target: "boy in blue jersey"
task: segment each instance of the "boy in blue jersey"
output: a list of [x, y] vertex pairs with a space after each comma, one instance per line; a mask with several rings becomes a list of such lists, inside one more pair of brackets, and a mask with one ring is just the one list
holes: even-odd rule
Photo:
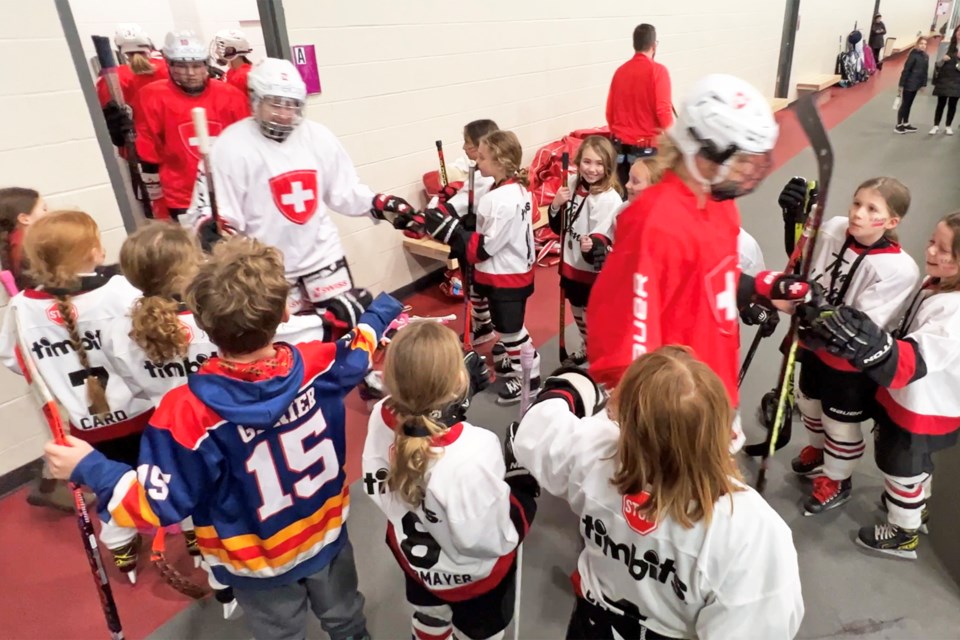
[[272, 341], [278, 324], [286, 318], [287, 284], [280, 252], [249, 238], [236, 238], [219, 244], [185, 293], [198, 326], [207, 332], [221, 356], [210, 358], [186, 384], [165, 395], [145, 431], [137, 470], [108, 460], [84, 442], [68, 436], [70, 447], [49, 443], [45, 449], [54, 475], [91, 487], [97, 494], [101, 518], [128, 526], [148, 527], [167, 526], [193, 515], [200, 550], [217, 580], [233, 589], [256, 639], [303, 638], [308, 605], [333, 640], [368, 638], [352, 550], [345, 527], [349, 506], [349, 492], [343, 467], [346, 447], [344, 397], [365, 376], [381, 334], [403, 307], [384, 293], [369, 306], [355, 329], [335, 343], [312, 342], [293, 345]]

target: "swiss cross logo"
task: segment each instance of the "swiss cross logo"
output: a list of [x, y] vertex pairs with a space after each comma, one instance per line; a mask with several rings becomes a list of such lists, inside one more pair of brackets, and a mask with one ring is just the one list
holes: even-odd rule
[[[199, 149], [199, 140], [196, 135], [192, 121], [181, 123], [178, 128], [178, 131], [183, 145], [195, 159], [200, 160], [201, 156]], [[217, 121], [209, 120], [208, 125], [209, 134], [211, 142], [217, 137], [222, 130], [221, 124]]]
[[737, 92], [734, 96], [732, 102], [734, 108], [738, 110], [743, 108], [747, 105], [748, 101], [747, 97], [741, 92]]
[[634, 531], [642, 535], [647, 535], [655, 530], [658, 526], [656, 522], [648, 520], [641, 515], [641, 508], [649, 501], [650, 495], [646, 490], [638, 494], [624, 495], [622, 499], [622, 511], [626, 522]]
[[[59, 303], [55, 303], [46, 309], [46, 315], [48, 319], [58, 325], [63, 326], [64, 324], [64, 319], [60, 312]], [[75, 323], [78, 317], [78, 313], [75, 306], [71, 304], [68, 304], [71, 317]]]
[[317, 191], [317, 174], [315, 170], [295, 170], [277, 176], [270, 179], [269, 184], [275, 205], [285, 217], [296, 224], [301, 225], [309, 221], [316, 211], [318, 202]]
[[715, 319], [719, 326], [721, 332], [730, 336], [738, 330], [738, 312], [736, 296], [738, 272], [736, 255], [724, 259], [712, 270], [706, 276], [705, 288], [707, 297]]

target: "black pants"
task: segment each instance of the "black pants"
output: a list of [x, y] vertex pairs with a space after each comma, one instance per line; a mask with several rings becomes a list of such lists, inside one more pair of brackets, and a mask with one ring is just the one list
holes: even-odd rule
[[640, 619], [616, 614], [578, 597], [568, 627], [566, 636], [567, 640], [611, 640], [615, 638], [625, 638], [651, 640], [671, 640], [667, 637], [657, 633], [644, 626]]
[[950, 127], [952, 124], [956, 113], [958, 101], [960, 101], [960, 97], [954, 97], [938, 96], [935, 114], [934, 124], [938, 126], [940, 125], [945, 105], [947, 109], [946, 126]]
[[911, 109], [915, 98], [917, 94], [917, 91], [912, 91], [902, 90], [902, 100], [900, 108], [898, 112], [898, 117], [897, 124], [904, 124], [908, 123]]
[[874, 55], [874, 57], [878, 70], [882, 68], [881, 55], [882, 47], [870, 47]]

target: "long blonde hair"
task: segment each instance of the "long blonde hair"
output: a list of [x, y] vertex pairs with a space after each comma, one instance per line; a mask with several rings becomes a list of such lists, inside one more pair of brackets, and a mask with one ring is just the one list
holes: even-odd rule
[[502, 166], [508, 178], [512, 177], [524, 187], [529, 187], [529, 178], [528, 169], [521, 167], [522, 159], [522, 147], [516, 134], [510, 131], [496, 130], [485, 135], [480, 139], [478, 146], [485, 145], [490, 152], [492, 160]]
[[68, 333], [70, 342], [87, 374], [85, 383], [90, 414], [100, 414], [109, 412], [104, 383], [92, 373], [89, 358], [78, 330], [76, 311], [70, 300], [69, 290], [76, 291], [80, 284], [80, 274], [90, 263], [93, 252], [102, 248], [98, 226], [91, 216], [81, 211], [55, 211], [39, 219], [28, 227], [24, 237], [23, 249], [32, 281], [54, 295], [62, 324]]
[[126, 239], [120, 251], [120, 268], [129, 282], [143, 293], [131, 309], [132, 326], [130, 336], [153, 361], [163, 363], [186, 355], [190, 340], [178, 318], [181, 297], [187, 285], [195, 275], [202, 259], [202, 253], [193, 236], [181, 226], [160, 222], [150, 222]]
[[617, 455], [617, 470], [611, 482], [623, 496], [648, 491], [650, 497], [641, 508], [641, 515], [655, 522], [667, 516], [688, 529], [701, 520], [709, 524], [715, 504], [720, 497], [738, 490], [739, 471], [729, 451], [734, 413], [723, 384], [715, 373], [683, 347], [665, 346], [640, 357], [629, 367], [613, 394], [611, 414], [621, 427]]
[[[436, 323], [423, 322], [411, 325], [401, 330], [391, 342], [387, 351], [384, 368], [384, 384], [390, 394], [385, 403], [396, 419], [394, 453], [387, 481], [389, 489], [397, 493], [403, 501], [413, 507], [420, 505], [424, 495], [424, 477], [432, 459], [438, 455], [433, 449], [432, 437], [442, 434], [448, 427], [439, 420], [443, 410], [466, 392], [468, 380], [459, 339], [451, 329]], [[410, 435], [423, 431], [429, 435]]]

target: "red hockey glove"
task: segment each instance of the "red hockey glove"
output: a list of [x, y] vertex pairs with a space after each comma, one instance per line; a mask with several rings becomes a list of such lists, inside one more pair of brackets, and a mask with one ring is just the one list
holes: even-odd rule
[[436, 195], [440, 204], [445, 203], [456, 195], [463, 184], [461, 181], [456, 183], [451, 183], [445, 186], [441, 187], [440, 191]]
[[373, 199], [370, 213], [373, 218], [387, 221], [393, 224], [397, 214], [406, 214], [411, 213], [415, 210], [408, 202], [401, 198], [395, 196], [384, 194], [377, 194]]
[[808, 282], [798, 275], [788, 274], [772, 271], [761, 271], [754, 278], [754, 292], [757, 296], [770, 300], [786, 300], [790, 301], [805, 300], [810, 290], [810, 286]]

